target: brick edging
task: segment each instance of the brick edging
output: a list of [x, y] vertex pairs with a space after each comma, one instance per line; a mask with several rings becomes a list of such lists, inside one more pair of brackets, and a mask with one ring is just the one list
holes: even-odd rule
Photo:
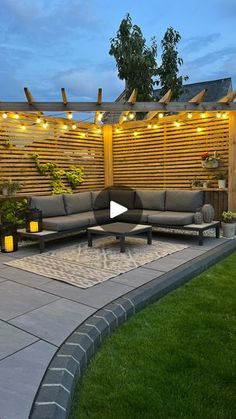
[[66, 340], [58, 350], [51, 361], [46, 371], [35, 398], [31, 410], [29, 419], [67, 419], [70, 412], [71, 402], [76, 384], [81, 378], [90, 360], [94, 355], [104, 339], [111, 335], [114, 330], [116, 329], [130, 317], [150, 304], [156, 301], [169, 292], [188, 281], [231, 253], [236, 249], [236, 240], [231, 240], [224, 243], [208, 251], [204, 254], [172, 270], [115, 300], [96, 312], [80, 325]]

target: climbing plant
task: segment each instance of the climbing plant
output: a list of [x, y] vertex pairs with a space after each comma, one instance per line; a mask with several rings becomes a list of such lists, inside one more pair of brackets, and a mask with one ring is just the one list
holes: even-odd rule
[[[74, 189], [81, 184], [84, 180], [84, 172], [83, 168], [72, 166], [67, 170], [61, 169], [54, 163], [50, 162], [46, 163], [41, 163], [40, 160], [39, 155], [35, 153], [31, 156], [35, 164], [38, 171], [41, 175], [49, 175], [51, 179], [50, 184], [52, 188], [52, 193], [55, 194], [72, 193], [72, 189]], [[66, 185], [65, 181], [67, 181], [70, 186]]]

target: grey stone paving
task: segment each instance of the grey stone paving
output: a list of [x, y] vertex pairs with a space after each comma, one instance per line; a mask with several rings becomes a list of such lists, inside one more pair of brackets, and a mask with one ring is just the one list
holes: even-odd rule
[[[161, 283], [163, 274], [203, 254], [207, 251], [223, 243], [225, 239], [206, 238], [203, 247], [198, 246], [196, 237], [173, 236], [161, 235], [161, 239], [190, 246], [183, 250], [118, 276], [88, 289], [80, 289], [64, 283], [9, 267], [3, 264], [11, 258], [19, 258], [38, 253], [38, 248], [34, 246], [22, 249], [9, 255], [0, 254], [0, 419], [28, 419], [32, 402], [43, 375], [52, 357], [65, 338], [87, 318], [98, 309], [125, 294], [157, 278]], [[51, 250], [61, 248], [71, 244], [71, 240], [48, 243], [47, 249]], [[159, 237], [154, 234], [154, 239]], [[84, 235], [80, 238], [84, 241]]]

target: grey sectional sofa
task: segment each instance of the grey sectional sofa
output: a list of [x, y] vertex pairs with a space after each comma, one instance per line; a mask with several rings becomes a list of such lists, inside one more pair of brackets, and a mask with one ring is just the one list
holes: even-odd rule
[[[202, 191], [185, 191], [169, 190], [165, 191], [147, 190], [131, 190], [111, 188], [107, 190], [92, 192], [84, 192], [71, 194], [44, 196], [31, 196], [29, 202], [29, 207], [38, 209], [42, 211], [43, 219], [43, 228], [52, 231], [57, 231], [61, 236], [64, 233], [75, 233], [88, 227], [93, 225], [119, 221], [133, 223], [137, 223], [150, 224], [154, 226], [173, 227], [183, 227], [194, 222], [194, 213], [200, 210], [204, 203], [204, 196]], [[128, 211], [111, 220], [109, 217], [109, 211], [110, 199], [128, 208]]]

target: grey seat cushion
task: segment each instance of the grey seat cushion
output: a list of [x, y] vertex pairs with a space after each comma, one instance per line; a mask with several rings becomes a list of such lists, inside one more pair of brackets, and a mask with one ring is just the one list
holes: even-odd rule
[[62, 216], [66, 215], [66, 212], [64, 204], [63, 195], [50, 195], [48, 196], [30, 196], [29, 199], [29, 208], [32, 209], [37, 208], [37, 209], [42, 211], [42, 214], [43, 218], [48, 217], [53, 217]]
[[133, 209], [134, 207], [135, 191], [131, 190], [119, 189], [111, 189], [110, 192], [110, 200], [112, 200], [130, 209]]
[[170, 211], [177, 211], [188, 212], [186, 211], [194, 212], [199, 211], [203, 204], [203, 192], [201, 191], [166, 191], [166, 195], [165, 210]]
[[110, 203], [109, 198], [109, 190], [103, 189], [105, 190], [99, 191], [93, 191], [92, 194], [92, 208], [95, 210], [97, 210], [109, 208]]
[[188, 212], [182, 212], [166, 211], [162, 211], [164, 212], [159, 212], [159, 214], [153, 215], [149, 215], [148, 218], [148, 223], [152, 224], [171, 225], [181, 226], [193, 223], [194, 215], [194, 213]]
[[68, 194], [63, 194], [66, 212], [68, 215], [86, 212], [92, 210], [92, 203], [91, 192], [80, 192], [82, 193]]
[[165, 207], [165, 191], [147, 190], [138, 190], [136, 191], [135, 202], [135, 208], [140, 208], [153, 210], [157, 210], [164, 211]]
[[90, 225], [89, 222], [89, 218], [87, 213], [83, 213], [79, 214], [76, 214], [64, 216], [57, 217], [45, 218], [43, 220], [43, 228], [48, 230], [59, 231], [73, 230], [82, 228], [86, 228]]
[[95, 210], [88, 213], [86, 214], [89, 214], [89, 221], [90, 225], [100, 225], [105, 224], [111, 222], [110, 216], [110, 210], [108, 209], [102, 209], [100, 210]]
[[148, 222], [148, 215], [155, 215], [159, 213], [158, 211], [148, 210], [144, 210], [132, 209], [134, 210], [129, 210], [114, 219], [114, 222], [117, 221], [135, 223], [144, 223], [144, 224]]

